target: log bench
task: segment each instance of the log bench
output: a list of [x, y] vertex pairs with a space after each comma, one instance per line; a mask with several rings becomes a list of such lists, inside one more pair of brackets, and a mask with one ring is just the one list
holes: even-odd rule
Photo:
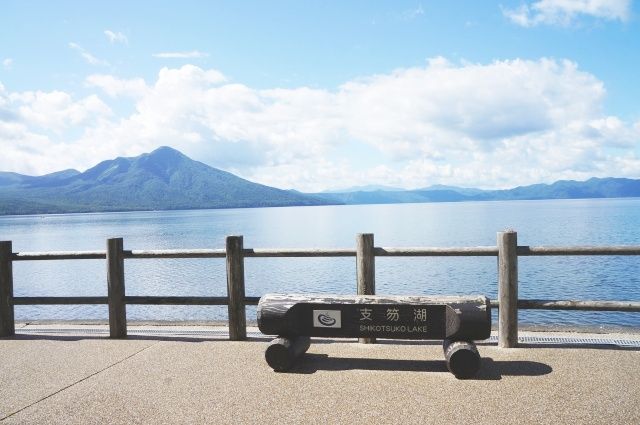
[[298, 358], [306, 352], [310, 345], [310, 337], [341, 338], [378, 338], [424, 340], [443, 340], [444, 354], [448, 369], [458, 378], [469, 378], [476, 374], [480, 366], [480, 355], [473, 341], [489, 338], [491, 330], [491, 315], [489, 299], [484, 296], [445, 296], [437, 297], [415, 296], [343, 296], [323, 295], [267, 294], [260, 299], [257, 310], [258, 327], [262, 333], [277, 336], [266, 349], [265, 356], [267, 362], [275, 371], [282, 372], [290, 370]]

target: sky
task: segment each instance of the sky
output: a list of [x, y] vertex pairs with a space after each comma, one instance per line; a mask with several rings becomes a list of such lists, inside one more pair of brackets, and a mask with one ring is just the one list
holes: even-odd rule
[[174, 147], [192, 158], [262, 184], [310, 192], [364, 185], [381, 185], [411, 189], [441, 184], [490, 189], [606, 176], [640, 178], [640, 9], [636, 0], [416, 1], [114, 1], [58, 1], [3, 0], [0, 4], [0, 170], [36, 176], [71, 168], [83, 171], [101, 161], [121, 156], [136, 156], [162, 146]]

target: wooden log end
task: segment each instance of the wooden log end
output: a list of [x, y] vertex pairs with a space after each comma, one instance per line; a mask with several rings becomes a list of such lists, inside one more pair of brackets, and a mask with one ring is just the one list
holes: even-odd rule
[[480, 355], [475, 344], [468, 341], [458, 341], [444, 340], [443, 347], [448, 370], [458, 379], [467, 379], [476, 375], [480, 367], [481, 362]]
[[283, 337], [279, 337], [275, 339], [270, 343], [265, 352], [265, 358], [269, 366], [276, 372], [285, 372], [290, 370], [295, 364], [296, 360], [306, 352], [310, 345], [310, 338], [306, 336], [301, 336], [292, 339]]

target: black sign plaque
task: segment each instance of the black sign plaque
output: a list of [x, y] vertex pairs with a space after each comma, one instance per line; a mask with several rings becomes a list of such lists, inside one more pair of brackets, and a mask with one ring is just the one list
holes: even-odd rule
[[489, 300], [484, 296], [448, 297], [394, 296], [346, 296], [267, 294], [261, 298], [257, 311], [258, 327], [266, 335], [325, 337], [410, 339], [448, 339], [467, 340], [484, 339], [489, 336], [491, 329], [491, 317]]
[[[443, 339], [447, 336], [446, 321], [446, 311], [449, 307], [445, 305], [433, 305], [421, 304], [413, 305], [391, 304], [327, 304], [301, 303], [293, 306], [286, 314], [288, 323], [298, 323], [297, 334], [320, 337], [373, 337], [403, 339]], [[456, 315], [453, 311], [449, 314]]]

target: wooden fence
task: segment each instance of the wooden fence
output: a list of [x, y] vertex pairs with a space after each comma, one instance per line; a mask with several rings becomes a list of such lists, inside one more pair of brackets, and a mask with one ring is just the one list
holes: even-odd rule
[[[109, 314], [110, 338], [122, 338], [127, 337], [126, 304], [166, 305], [228, 305], [229, 334], [231, 340], [246, 340], [246, 305], [257, 305], [259, 297], [245, 295], [244, 274], [244, 258], [257, 257], [356, 257], [357, 273], [357, 293], [361, 295], [375, 295], [375, 257], [495, 256], [498, 260], [498, 300], [492, 300], [491, 306], [499, 309], [498, 318], [499, 347], [516, 347], [518, 338], [518, 309], [578, 310], [640, 312], [640, 301], [539, 300], [518, 299], [518, 256], [609, 255], [640, 255], [640, 246], [590, 246], [554, 247], [542, 246], [534, 247], [517, 245], [517, 233], [513, 231], [498, 232], [496, 246], [464, 247], [422, 247], [396, 248], [374, 247], [374, 234], [357, 234], [355, 249], [259, 249], [243, 248], [243, 236], [227, 236], [225, 249], [159, 250], [124, 250], [122, 238], [107, 239], [106, 251], [54, 252], [12, 252], [12, 241], [0, 241], [0, 337], [15, 335], [14, 305], [71, 304], [108, 304]], [[124, 268], [125, 260], [147, 258], [226, 258], [227, 296], [127, 296], [125, 289]], [[67, 260], [106, 259], [108, 292], [107, 297], [14, 297], [12, 265], [18, 261]], [[364, 337], [360, 342], [372, 342]]]

